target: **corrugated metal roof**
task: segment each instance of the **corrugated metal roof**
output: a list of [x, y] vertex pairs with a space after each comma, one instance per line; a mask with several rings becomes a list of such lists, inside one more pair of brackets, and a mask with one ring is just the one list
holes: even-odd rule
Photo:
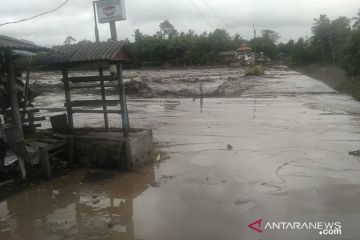
[[[54, 51], [49, 53], [45, 55], [41, 61], [41, 63], [53, 64], [70, 63], [95, 62], [93, 61], [130, 61], [130, 56], [127, 50], [125, 50], [125, 42], [117, 41], [110, 41], [106, 42], [82, 42], [75, 44], [64, 45], [52, 47]], [[127, 53], [127, 56], [123, 55]]]
[[50, 49], [43, 47], [39, 46], [27, 41], [23, 40], [21, 40], [6, 36], [2, 35], [0, 35], [0, 50], [23, 50], [33, 52], [47, 51]]
[[248, 47], [246, 44], [242, 44], [240, 48], [239, 47], [238, 51], [252, 51], [252, 48]]

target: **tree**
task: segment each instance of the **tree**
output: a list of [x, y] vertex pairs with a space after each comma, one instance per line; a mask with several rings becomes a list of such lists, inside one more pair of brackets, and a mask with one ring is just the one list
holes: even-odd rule
[[330, 30], [331, 26], [330, 27], [331, 22], [329, 18], [325, 15], [322, 14], [318, 19], [314, 19], [314, 23], [312, 27], [313, 36], [312, 43], [314, 49], [319, 57], [319, 60], [324, 63], [324, 64], [329, 62], [331, 58], [332, 52], [330, 40], [331, 38]]
[[352, 18], [352, 20], [356, 21], [353, 23], [353, 28], [355, 29], [359, 29], [360, 27], [360, 8], [357, 13], [357, 16]]
[[280, 37], [280, 35], [276, 32], [272, 30], [262, 30], [261, 33], [263, 38], [266, 39], [270, 40], [274, 43], [277, 43], [279, 41]]
[[71, 36], [69, 36], [65, 39], [64, 44], [67, 45], [77, 42], [76, 41], [76, 39]]
[[348, 75], [359, 79], [360, 75], [360, 29], [356, 29], [358, 30], [355, 30], [351, 38], [351, 39], [347, 52], [343, 66]]
[[176, 36], [177, 36], [177, 32], [173, 25], [167, 20], [166, 20], [161, 23], [160, 22], [159, 28], [160, 26], [160, 32], [159, 30], [158, 35], [162, 37], [167, 39], [172, 38]]
[[329, 42], [332, 52], [332, 57], [333, 63], [341, 63], [344, 57], [345, 51], [349, 43], [351, 36], [351, 32], [350, 19], [349, 19], [345, 17], [338, 17], [338, 18], [332, 21], [330, 27], [330, 42]]

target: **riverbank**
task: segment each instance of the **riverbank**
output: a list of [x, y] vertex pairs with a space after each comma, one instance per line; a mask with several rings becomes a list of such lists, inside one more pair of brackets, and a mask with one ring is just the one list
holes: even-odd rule
[[297, 67], [293, 67], [293, 69], [305, 75], [316, 79], [323, 82], [332, 88], [341, 93], [349, 95], [353, 97], [358, 100], [360, 99], [360, 82], [355, 80], [350, 79], [346, 74], [346, 73], [341, 67], [333, 65], [329, 65], [325, 66], [321, 65], [309, 65], [307, 66]]

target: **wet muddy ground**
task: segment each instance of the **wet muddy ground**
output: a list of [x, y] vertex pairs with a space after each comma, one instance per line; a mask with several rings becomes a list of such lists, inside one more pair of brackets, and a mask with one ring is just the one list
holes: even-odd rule
[[[136, 239], [157, 240], [204, 239], [208, 240], [259, 239], [269, 240], [292, 239], [360, 239], [360, 230], [358, 224], [360, 217], [360, 159], [355, 151], [360, 150], [360, 104], [349, 97], [337, 93], [322, 83], [293, 71], [270, 69], [264, 77], [243, 78], [241, 70], [217, 69], [199, 69], [186, 71], [138, 71], [137, 78], [149, 79], [147, 85], [152, 88], [161, 87], [162, 91], [198, 91], [197, 82], [187, 81], [197, 72], [205, 79], [212, 75], [211, 81], [203, 81], [203, 88], [210, 93], [222, 91], [217, 98], [178, 98], [173, 94], [164, 98], [129, 98], [129, 108], [132, 127], [147, 127], [153, 129], [154, 138], [159, 155], [155, 157], [155, 163], [147, 165], [133, 173], [123, 173], [101, 170], [81, 169], [51, 181], [36, 185], [0, 201], [0, 239]], [[342, 225], [342, 236], [324, 236], [313, 230], [275, 231], [265, 231], [261, 234], [253, 231], [246, 226], [260, 217], [264, 221], [340, 221]], [[42, 109], [42, 114], [57, 114], [63, 110], [63, 94], [55, 91], [40, 96], [35, 104]], [[75, 126], [101, 126], [102, 115], [75, 116]], [[119, 126], [120, 118], [112, 114], [111, 126]], [[98, 95], [78, 93], [79, 98], [93, 98]], [[129, 76], [135, 72], [125, 72]], [[153, 78], [162, 80], [158, 83]], [[57, 84], [50, 79], [50, 84]]]

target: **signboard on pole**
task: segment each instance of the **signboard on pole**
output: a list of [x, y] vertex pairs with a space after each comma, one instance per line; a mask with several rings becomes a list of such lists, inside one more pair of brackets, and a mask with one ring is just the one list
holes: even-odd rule
[[98, 22], [101, 23], [109, 23], [107, 22], [126, 20], [126, 14], [125, 9], [124, 0], [102, 0], [97, 2], [96, 3], [97, 8]]

